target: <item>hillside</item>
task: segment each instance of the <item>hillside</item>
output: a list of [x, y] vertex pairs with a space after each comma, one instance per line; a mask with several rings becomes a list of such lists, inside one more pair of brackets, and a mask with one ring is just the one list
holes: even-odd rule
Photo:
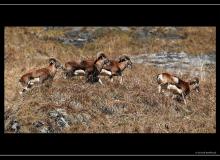
[[[165, 54], [168, 56], [174, 54], [188, 56], [192, 59], [190, 56], [197, 56], [209, 59], [209, 55], [216, 55], [216, 29], [213, 27], [109, 27], [107, 28], [97, 27], [5, 27], [5, 51], [4, 55], [5, 65], [4, 84], [5, 99], [4, 103], [5, 111], [5, 133], [64, 133], [216, 133], [216, 63], [205, 64], [202, 68], [203, 77], [200, 68], [194, 73], [195, 67], [190, 64], [184, 71], [180, 65], [179, 61], [172, 71], [180, 76], [182, 79], [187, 80], [193, 76], [200, 76], [200, 93], [192, 92], [187, 99], [187, 105], [183, 104], [163, 95], [158, 94], [157, 84], [154, 77], [159, 73], [168, 71], [165, 65], [159, 67], [159, 60], [153, 65], [144, 62], [143, 55]], [[84, 77], [75, 77], [70, 80], [63, 79], [61, 69], [56, 75], [52, 86], [48, 88], [44, 86], [34, 88], [22, 97], [18, 94], [22, 89], [18, 82], [19, 78], [30, 69], [47, 66], [49, 57], [54, 57], [58, 59], [63, 63], [69, 60], [80, 59], [94, 58], [99, 51], [104, 51], [110, 59], [114, 59], [123, 54], [130, 56], [133, 62], [133, 69], [125, 69], [124, 74], [124, 83], [120, 85], [117, 76], [112, 84], [107, 77], [101, 77], [104, 87], [98, 83], [92, 84], [86, 83]]]

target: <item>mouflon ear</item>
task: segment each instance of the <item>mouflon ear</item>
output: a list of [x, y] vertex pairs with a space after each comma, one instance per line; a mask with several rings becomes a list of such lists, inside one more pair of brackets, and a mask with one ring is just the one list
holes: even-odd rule
[[122, 62], [126, 60], [126, 56], [125, 55], [121, 55], [119, 58], [119, 62]]

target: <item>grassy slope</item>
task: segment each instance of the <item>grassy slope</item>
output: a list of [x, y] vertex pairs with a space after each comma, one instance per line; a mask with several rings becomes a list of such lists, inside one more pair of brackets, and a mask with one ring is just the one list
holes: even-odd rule
[[[184, 111], [184, 105], [157, 94], [156, 84], [152, 77], [163, 71], [156, 68], [143, 65], [135, 65], [133, 69], [125, 71], [124, 85], [118, 85], [117, 77], [112, 85], [106, 77], [103, 77], [105, 86], [85, 84], [83, 77], [76, 77], [71, 81], [61, 79], [61, 73], [57, 74], [52, 87], [48, 89], [43, 87], [34, 88], [22, 99], [17, 92], [21, 89], [17, 82], [21, 75], [31, 68], [45, 66], [47, 61], [48, 57], [52, 56], [57, 58], [64, 62], [70, 59], [79, 58], [94, 57], [97, 51], [103, 50], [108, 53], [110, 58], [116, 57], [120, 54], [136, 54], [146, 52], [157, 52], [176, 45], [182, 46], [181, 50], [198, 54], [200, 53], [210, 53], [215, 51], [215, 28], [199, 28], [201, 29], [187, 28], [181, 30], [182, 34], [188, 34], [188, 38], [184, 40], [175, 42], [153, 39], [143, 43], [133, 40], [128, 34], [115, 32], [107, 34], [81, 49], [75, 47], [70, 45], [64, 45], [54, 41], [48, 40], [44, 40], [44, 37], [62, 36], [65, 33], [61, 30], [53, 30], [45, 31], [41, 28], [6, 28], [5, 33], [5, 111], [6, 132], [10, 132], [9, 125], [10, 121], [15, 118], [22, 124], [21, 128], [21, 132], [39, 132], [32, 124], [39, 120], [43, 121], [57, 132], [139, 132], [170, 133], [174, 132], [207, 133], [212, 133], [216, 131], [216, 100], [216, 79], [215, 68], [209, 69], [212, 78], [201, 81], [201, 92], [199, 96], [194, 92], [189, 99], [186, 108], [192, 111], [189, 113]], [[48, 113], [55, 108], [63, 108], [68, 113], [70, 121], [70, 127], [61, 129], [57, 124], [54, 119], [48, 116]]]

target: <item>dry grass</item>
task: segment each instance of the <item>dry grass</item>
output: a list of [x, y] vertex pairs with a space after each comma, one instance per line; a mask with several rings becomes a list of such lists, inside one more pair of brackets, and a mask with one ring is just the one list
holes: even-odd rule
[[[108, 33], [94, 42], [86, 45], [82, 48], [77, 48], [70, 45], [64, 45], [52, 40], [45, 40], [44, 37], [61, 36], [65, 33], [59, 29], [46, 32], [41, 28], [5, 28], [5, 73], [4, 77], [5, 87], [5, 132], [12, 132], [10, 124], [12, 120], [16, 119], [21, 126], [20, 132], [30, 133], [31, 132], [39, 132], [39, 128], [33, 126], [38, 121], [44, 122], [44, 126], [48, 128], [50, 132], [61, 133], [216, 133], [216, 79], [215, 68], [206, 68], [210, 73], [210, 77], [201, 81], [201, 92], [199, 95], [193, 92], [187, 100], [187, 106], [161, 95], [157, 93], [157, 85], [152, 77], [164, 70], [139, 64], [134, 64], [132, 70], [126, 69], [124, 77], [124, 82], [121, 86], [117, 77], [112, 84], [107, 77], [103, 77], [104, 87], [97, 83], [93, 85], [86, 83], [83, 77], [76, 77], [71, 80], [66, 80], [62, 79], [60, 71], [56, 76], [53, 84], [51, 88], [41, 87], [36, 87], [29, 92], [22, 98], [18, 93], [21, 89], [18, 83], [19, 77], [28, 70], [32, 68], [46, 65], [48, 57], [52, 56], [57, 58], [64, 62], [69, 59], [90, 57], [94, 57], [97, 51], [103, 50], [112, 58], [120, 54], [128, 53], [133, 54], [141, 53], [141, 51], [154, 52], [158, 51], [164, 44], [154, 40], [145, 44], [135, 41], [127, 34], [114, 31], [112, 34]], [[181, 43], [177, 41], [172, 43], [184, 45], [185, 51], [195, 51], [206, 53], [215, 50], [215, 37], [207, 39], [212, 34], [216, 31], [212, 28], [204, 28], [207, 32], [201, 31], [191, 28], [186, 28], [181, 30], [182, 34], [188, 34], [191, 45], [188, 45], [187, 39]], [[57, 109], [63, 109], [67, 113], [66, 118], [70, 127], [60, 127], [57, 119], [50, 116], [50, 112]], [[203, 45], [206, 43], [212, 43], [209, 45]], [[194, 46], [201, 43], [201, 46]], [[197, 35], [198, 31], [202, 35]], [[206, 40], [201, 41], [201, 37]], [[171, 45], [169, 42], [165, 45]], [[157, 49], [153, 47], [158, 45]]]
[[[177, 34], [178, 35], [184, 38], [176, 40], [171, 39], [169, 40], [156, 37], [148, 40], [147, 44], [146, 42], [147, 50], [149, 52], [159, 52], [162, 50], [168, 52], [179, 52], [183, 51], [187, 53], [194, 54], [215, 53], [216, 49], [216, 28], [214, 27], [179, 27]], [[166, 35], [168, 31], [163, 28], [165, 27], [158, 27], [156, 31], [157, 33], [158, 31], [160, 36]]]

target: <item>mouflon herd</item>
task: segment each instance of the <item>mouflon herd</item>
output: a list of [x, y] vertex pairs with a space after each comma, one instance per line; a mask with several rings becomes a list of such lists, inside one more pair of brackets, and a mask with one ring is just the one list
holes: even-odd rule
[[[18, 92], [22, 95], [25, 92], [29, 90], [35, 85], [43, 84], [47, 84], [51, 85], [56, 74], [59, 69], [63, 72], [64, 79], [69, 79], [75, 76], [83, 75], [86, 79], [86, 82], [92, 83], [99, 82], [102, 86], [103, 84], [99, 76], [108, 76], [113, 83], [113, 76], [120, 76], [120, 84], [124, 83], [123, 82], [123, 71], [127, 68], [132, 68], [132, 64], [131, 60], [128, 55], [123, 55], [119, 56], [117, 60], [112, 60], [108, 59], [108, 58], [104, 52], [98, 52], [96, 58], [93, 60], [88, 59], [86, 60], [79, 60], [81, 59], [69, 61], [62, 65], [57, 59], [53, 58], [49, 58], [49, 65], [43, 68], [32, 70], [23, 75], [19, 80], [19, 81], [23, 88], [21, 92]], [[190, 92], [192, 90], [200, 91], [199, 84], [199, 79], [196, 77], [188, 81], [185, 81], [176, 76], [169, 73], [161, 73], [156, 76], [156, 82], [158, 85], [158, 89], [159, 93], [164, 93], [165, 90], [172, 94], [172, 98], [181, 98], [186, 105], [186, 97]]]

